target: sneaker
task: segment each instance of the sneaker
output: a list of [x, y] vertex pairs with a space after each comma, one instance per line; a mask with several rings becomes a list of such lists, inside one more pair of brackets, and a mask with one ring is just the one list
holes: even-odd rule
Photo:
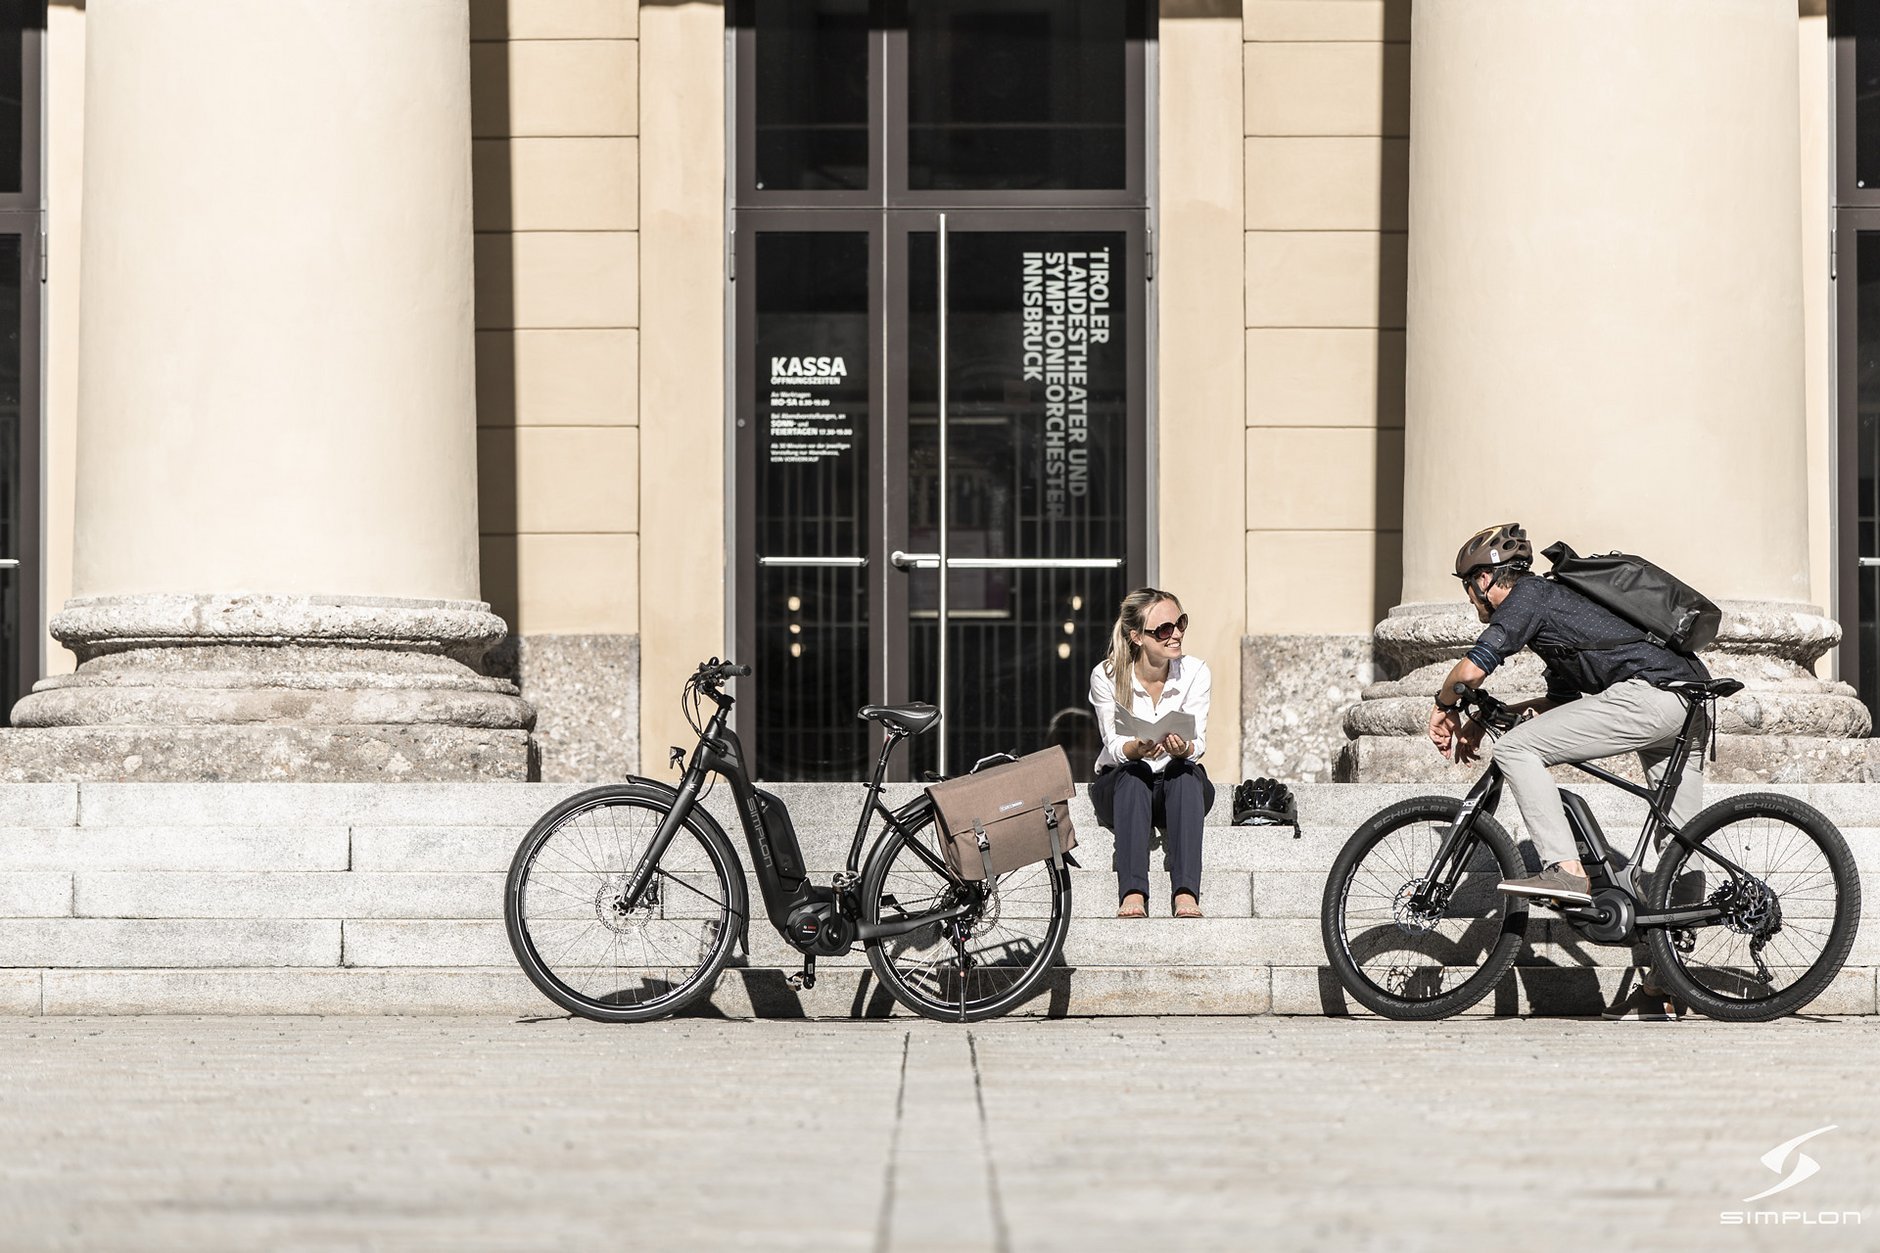
[[1528, 897], [1547, 898], [1570, 903], [1591, 904], [1590, 883], [1588, 878], [1563, 872], [1558, 863], [1554, 863], [1537, 875], [1525, 878], [1506, 880], [1498, 884], [1498, 890], [1504, 894]]

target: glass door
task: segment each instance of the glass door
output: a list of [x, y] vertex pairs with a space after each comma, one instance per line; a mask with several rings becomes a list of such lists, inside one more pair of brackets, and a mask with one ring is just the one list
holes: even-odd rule
[[889, 684], [942, 706], [942, 733], [913, 743], [912, 769], [957, 772], [991, 751], [1029, 751], [1062, 741], [1078, 762], [1094, 759], [1095, 728], [1086, 700], [1089, 672], [1107, 647], [1107, 630], [1130, 574], [1144, 564], [1144, 498], [1140, 294], [1141, 222], [1131, 214], [951, 212], [899, 215], [890, 232], [891, 290], [907, 313], [899, 344], [906, 368], [893, 380], [904, 447], [895, 450], [904, 507], [890, 506], [897, 539], [888, 561], [901, 575], [884, 598], [889, 621], [907, 624]]

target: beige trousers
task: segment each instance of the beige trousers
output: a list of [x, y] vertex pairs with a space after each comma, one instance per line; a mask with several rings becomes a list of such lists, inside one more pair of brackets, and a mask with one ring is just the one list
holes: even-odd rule
[[[1634, 750], [1654, 787], [1662, 777], [1688, 708], [1681, 697], [1635, 678], [1555, 708], [1521, 724], [1494, 743], [1491, 752], [1507, 780], [1543, 865], [1580, 859], [1549, 766], [1590, 761]], [[1682, 772], [1670, 812], [1670, 820], [1681, 827], [1702, 808], [1705, 720], [1700, 714], [1693, 731], [1696, 742]]]

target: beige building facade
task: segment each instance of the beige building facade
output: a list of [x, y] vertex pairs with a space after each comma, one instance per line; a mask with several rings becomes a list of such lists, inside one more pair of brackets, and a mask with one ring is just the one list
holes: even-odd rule
[[[21, 302], [37, 361], [21, 394], [39, 486], [24, 524], [10, 778], [610, 778], [662, 769], [667, 745], [690, 742], [675, 700], [682, 677], [711, 654], [758, 665], [739, 695], [767, 778], [857, 778], [866, 701], [935, 699], [951, 734], [900, 770], [955, 769], [986, 750], [1083, 743], [1074, 716], [1122, 590], [1148, 582], [1179, 594], [1215, 686], [1206, 760], [1217, 780], [1411, 777], [1431, 765], [1412, 733], [1436, 671], [1471, 634], [1445, 563], [1466, 533], [1514, 517], [1543, 539], [1652, 555], [1724, 603], [1732, 616], [1712, 665], [1751, 684], [1725, 725], [1725, 769], [1759, 777], [1864, 780], [1872, 685], [1860, 686], [1861, 541], [1859, 406], [1836, 374], [1850, 369], [1846, 253], [1830, 244], [1843, 174], [1834, 103], [1855, 63], [1809, 0], [1607, 0], [1566, 10], [1539, 0], [1194, 0], [1135, 3], [639, 3], [623, 0], [53, 1], [22, 43], [46, 276]], [[1027, 374], [1031, 332], [1066, 336], [1069, 384]]]

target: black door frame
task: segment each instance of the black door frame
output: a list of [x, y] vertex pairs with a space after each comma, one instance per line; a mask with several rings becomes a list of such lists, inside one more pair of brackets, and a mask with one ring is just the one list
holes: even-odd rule
[[865, 190], [766, 190], [756, 187], [756, 35], [753, 0], [735, 0], [727, 7], [729, 48], [728, 331], [731, 338], [727, 416], [733, 451], [727, 524], [730, 639], [737, 657], [756, 657], [756, 443], [755, 283], [737, 281], [754, 273], [757, 235], [777, 231], [869, 233], [869, 319], [880, 335], [873, 342], [867, 516], [874, 520], [864, 554], [871, 642], [868, 701], [908, 700], [907, 575], [887, 559], [907, 538], [908, 237], [947, 215], [948, 231], [1105, 231], [1125, 234], [1134, 271], [1126, 272], [1129, 293], [1139, 302], [1124, 320], [1129, 370], [1127, 446], [1144, 454], [1130, 457], [1126, 571], [1134, 586], [1148, 580], [1154, 457], [1149, 441], [1152, 364], [1148, 349], [1153, 312], [1149, 68], [1157, 5], [1140, 0], [1130, 4], [1125, 46], [1125, 185], [1117, 189], [1021, 191], [914, 190], [907, 188], [906, 93], [886, 90], [885, 84], [908, 82], [907, 0], [872, 0], [868, 61], [869, 178]]
[[0, 235], [16, 235], [20, 242], [20, 302], [19, 529], [15, 551], [0, 554], [20, 561], [18, 567], [0, 571], [16, 595], [17, 617], [10, 697], [0, 708], [0, 726], [10, 722], [11, 703], [27, 693], [44, 673], [45, 579], [43, 353], [44, 286], [46, 279], [44, 181], [43, 177], [44, 75], [46, 12], [45, 0], [26, 0], [21, 5], [21, 117], [19, 191], [0, 193]]

